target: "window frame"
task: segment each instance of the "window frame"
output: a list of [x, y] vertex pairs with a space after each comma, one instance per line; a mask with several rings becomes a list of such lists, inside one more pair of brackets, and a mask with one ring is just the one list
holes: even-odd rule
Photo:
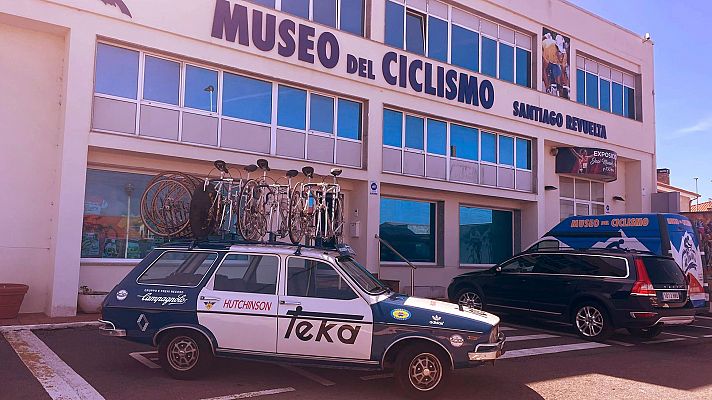
[[[151, 286], [173, 287], [190, 288], [198, 288], [209, 275], [212, 278], [214, 271], [211, 273], [218, 261], [222, 262], [220, 252], [216, 251], [196, 250], [186, 250], [171, 248], [163, 248], [159, 247], [153, 250], [158, 250], [162, 251], [160, 255], [149, 264], [135, 280], [136, 285]], [[163, 255], [170, 252], [179, 253], [194, 253], [215, 254], [216, 258], [198, 283], [195, 286], [183, 285], [155, 284], [156, 283], [141, 283], [140, 280], [153, 265], [160, 260]]]
[[[282, 291], [278, 290], [278, 293], [283, 293], [284, 296], [305, 298], [327, 300], [345, 301], [364, 300], [364, 295], [350, 279], [348, 275], [333, 263], [323, 259], [316, 258], [311, 256], [297, 255], [290, 254], [285, 257], [282, 262], [284, 272], [281, 275], [284, 280], [283, 289]], [[293, 258], [302, 259], [323, 263], [329, 265], [349, 287], [356, 296], [354, 299], [337, 299], [320, 297], [316, 297], [293, 295], [288, 294], [289, 268], [289, 260]]]
[[[242, 293], [258, 295], [277, 296], [281, 293], [280, 289], [282, 285], [280, 281], [281, 274], [283, 267], [283, 259], [280, 254], [260, 252], [251, 252], [229, 251], [225, 253], [215, 269], [210, 275], [210, 280], [206, 283], [206, 287], [212, 290], [233, 293]], [[277, 262], [276, 289], [274, 294], [257, 293], [251, 292], [229, 291], [215, 289], [214, 281], [218, 271], [220, 270], [226, 259], [231, 255], [261, 256], [273, 257], [277, 257]]]
[[[579, 104], [622, 117], [631, 120], [642, 122], [642, 117], [637, 103], [635, 100], [635, 95], [638, 91], [637, 84], [639, 75], [633, 74], [611, 64], [599, 61], [591, 57], [584, 54], [576, 54], [576, 98], [572, 99]], [[596, 106], [588, 105], [588, 75], [594, 76], [596, 80], [597, 102]], [[623, 107], [622, 113], [618, 114], [615, 109], [614, 104], [615, 98], [613, 84], [619, 85], [622, 89], [622, 97], [619, 99]], [[634, 101], [633, 106], [634, 116], [626, 116], [626, 89], [633, 91], [633, 95]], [[602, 97], [600, 89], [602, 80], [608, 82], [608, 89], [607, 96], [609, 109], [601, 108]], [[579, 73], [583, 73], [583, 85], [579, 85]], [[626, 83], [626, 76], [634, 81], [633, 86]], [[601, 69], [607, 70], [607, 76], [601, 76]], [[620, 81], [616, 81], [614, 74], [620, 74], [621, 78]], [[578, 96], [582, 96], [580, 100]]]
[[[561, 209], [561, 201], [569, 201], [573, 203], [573, 208], [574, 214], [570, 216], [578, 216], [577, 211], [577, 205], [587, 205], [589, 211], [588, 216], [605, 215], [606, 210], [605, 197], [605, 182], [570, 176], [566, 175], [563, 175], [558, 178], [572, 179], [573, 187], [572, 197], [568, 197], [559, 195], [560, 211]], [[576, 186], [577, 182], [587, 182], [589, 187], [589, 200], [577, 199], [576, 196]], [[603, 201], [593, 201], [593, 183], [603, 184]], [[593, 214], [593, 206], [603, 206], [603, 214]], [[561, 183], [559, 183], [559, 187], [562, 187]], [[560, 221], [564, 219], [560, 216]]]

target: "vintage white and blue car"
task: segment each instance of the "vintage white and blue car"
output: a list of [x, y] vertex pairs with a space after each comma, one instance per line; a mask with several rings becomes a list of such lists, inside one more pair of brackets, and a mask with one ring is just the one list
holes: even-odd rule
[[503, 354], [504, 336], [499, 330], [499, 317], [481, 311], [464, 309], [458, 305], [394, 293], [356, 261], [350, 251], [275, 244], [235, 244], [205, 243], [198, 245], [182, 242], [155, 249], [109, 293], [103, 307], [101, 333], [157, 346], [163, 369], [174, 378], [185, 379], [197, 377], [207, 369], [214, 357], [246, 358], [365, 369], [394, 369], [395, 378], [401, 388], [413, 396], [428, 397], [438, 392], [452, 369], [475, 366], [495, 360]]

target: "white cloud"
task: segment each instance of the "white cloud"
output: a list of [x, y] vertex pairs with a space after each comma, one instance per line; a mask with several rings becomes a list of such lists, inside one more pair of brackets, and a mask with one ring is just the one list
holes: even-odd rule
[[701, 132], [712, 130], [712, 115], [705, 118], [690, 126], [677, 130], [676, 133], [681, 135], [690, 133]]

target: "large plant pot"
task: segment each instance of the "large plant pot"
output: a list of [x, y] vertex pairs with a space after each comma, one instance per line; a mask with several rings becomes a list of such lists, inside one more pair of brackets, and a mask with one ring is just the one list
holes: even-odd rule
[[78, 303], [79, 311], [90, 314], [95, 314], [101, 312], [101, 306], [108, 292], [94, 292], [90, 294], [78, 294]]
[[29, 288], [27, 285], [21, 284], [0, 283], [0, 319], [7, 319], [16, 318], [25, 295]]

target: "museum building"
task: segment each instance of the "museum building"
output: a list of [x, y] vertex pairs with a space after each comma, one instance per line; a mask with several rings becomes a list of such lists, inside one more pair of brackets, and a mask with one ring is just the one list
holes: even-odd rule
[[375, 238], [379, 235], [415, 264], [415, 293], [427, 297], [443, 297], [452, 276], [493, 265], [524, 249], [562, 219], [571, 215], [648, 212], [656, 189], [652, 41], [563, 0], [493, 2], [482, 0], [114, 0], [26, 0], [0, 2], [0, 116], [2, 137], [0, 181], [5, 189], [0, 219], [5, 232], [0, 238], [0, 281], [30, 285], [21, 312], [43, 312], [54, 317], [75, 314], [79, 286], [109, 291], [147, 252], [164, 241], [147, 230], [140, 216], [141, 195], [152, 177], [162, 170], [178, 171], [204, 178], [216, 159], [225, 160], [235, 176], [246, 177], [242, 167], [267, 158], [273, 179], [284, 178], [285, 171], [311, 165], [322, 178], [335, 166], [344, 170], [339, 180], [345, 195], [345, 238], [368, 269], [410, 291], [410, 268]]

